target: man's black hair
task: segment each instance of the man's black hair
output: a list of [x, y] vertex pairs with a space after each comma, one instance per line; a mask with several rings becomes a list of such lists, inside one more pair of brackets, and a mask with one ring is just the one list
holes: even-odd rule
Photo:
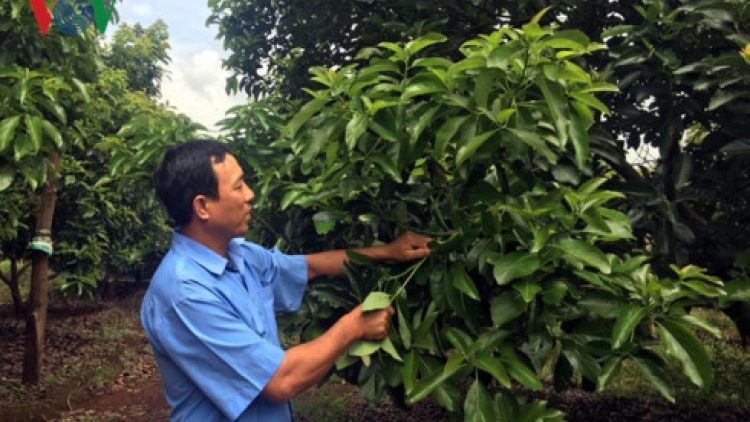
[[172, 147], [168, 149], [161, 163], [155, 171], [154, 179], [156, 195], [165, 207], [176, 227], [184, 227], [190, 223], [193, 213], [193, 199], [200, 194], [213, 199], [218, 199], [218, 181], [213, 167], [213, 163], [222, 163], [229, 152], [227, 145], [217, 141], [200, 139], [189, 141]]

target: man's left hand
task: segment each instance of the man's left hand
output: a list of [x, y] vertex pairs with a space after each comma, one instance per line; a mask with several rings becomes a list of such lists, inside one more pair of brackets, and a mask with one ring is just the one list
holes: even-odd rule
[[388, 259], [400, 262], [406, 262], [422, 258], [428, 256], [431, 252], [428, 245], [433, 239], [407, 231], [392, 242], [387, 245], [388, 253]]

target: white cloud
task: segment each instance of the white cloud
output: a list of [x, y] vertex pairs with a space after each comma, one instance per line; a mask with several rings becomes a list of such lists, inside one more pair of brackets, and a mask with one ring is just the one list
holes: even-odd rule
[[134, 16], [141, 17], [147, 17], [152, 15], [153, 9], [151, 5], [147, 4], [139, 3], [135, 3], [137, 4], [132, 5], [132, 12]]
[[230, 74], [221, 67], [221, 59], [228, 54], [223, 51], [221, 42], [215, 39], [217, 30], [216, 26], [206, 27], [205, 23], [210, 13], [206, 0], [161, 0], [157, 2], [150, 2], [142, 0], [127, 0], [117, 4], [122, 21], [131, 24], [138, 22], [145, 27], [149, 26], [157, 19], [161, 19], [168, 25], [171, 63], [166, 67], [167, 74], [162, 82], [161, 91], [161, 98], [179, 112], [187, 115], [210, 130], [216, 130], [215, 124], [225, 116], [225, 112], [234, 105], [244, 103], [246, 98], [244, 94], [231, 97], [225, 94], [225, 79]]
[[245, 103], [245, 95], [229, 96], [225, 94], [225, 80], [229, 73], [222, 69], [220, 53], [211, 49], [204, 49], [193, 53], [183, 55], [175, 54], [167, 69], [169, 73], [168, 79], [163, 80], [161, 90], [163, 99], [182, 113], [187, 115], [210, 130], [217, 130], [215, 124], [224, 117], [226, 110], [235, 105]]

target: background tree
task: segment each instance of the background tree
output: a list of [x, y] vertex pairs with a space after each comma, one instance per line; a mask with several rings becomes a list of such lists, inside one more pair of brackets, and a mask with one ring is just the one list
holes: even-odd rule
[[130, 91], [143, 91], [150, 97], [155, 98], [160, 96], [160, 86], [165, 73], [165, 67], [170, 61], [169, 55], [168, 28], [162, 20], [158, 20], [144, 29], [138, 22], [132, 27], [127, 24], [121, 24], [114, 34], [110, 43], [105, 48], [103, 59], [107, 67], [125, 70], [129, 83], [128, 83]]
[[442, 51], [453, 52], [465, 41], [481, 33], [488, 33], [499, 23], [512, 23], [507, 10], [519, 11], [511, 17], [517, 22], [526, 22], [542, 7], [538, 1], [514, 1], [501, 0], [460, 2], [444, 1], [400, 0], [392, 1], [352, 0], [336, 2], [322, 0], [310, 1], [284, 0], [244, 0], [232, 2], [208, 0], [212, 11], [207, 23], [218, 25], [219, 37], [224, 38], [225, 48], [231, 53], [224, 65], [234, 73], [227, 84], [230, 89], [241, 89], [256, 97], [269, 94], [278, 88], [283, 95], [299, 99], [302, 87], [308, 86], [308, 69], [313, 66], [344, 66], [352, 62], [358, 49], [378, 43], [422, 35], [432, 30], [445, 34], [448, 40]]
[[52, 26], [47, 36], [41, 34], [28, 2], [14, 0], [0, 5], [0, 15], [4, 24], [0, 29], [0, 36], [3, 54], [0, 60], [0, 88], [4, 91], [0, 101], [0, 155], [6, 175], [13, 174], [12, 180], [18, 178], [22, 187], [27, 188], [34, 204], [35, 214], [32, 244], [38, 247], [31, 250], [32, 271], [29, 304], [27, 311], [27, 332], [23, 379], [27, 383], [36, 383], [40, 379], [48, 298], [49, 248], [43, 241], [50, 238], [56, 198], [56, 186], [61, 154], [78, 139], [75, 121], [88, 97], [84, 84], [94, 79], [98, 68], [95, 36], [91, 30], [77, 37], [65, 36]]
[[[160, 149], [192, 136], [199, 127], [156, 101], [146, 93], [156, 94], [167, 58], [166, 27], [160, 22], [145, 30], [124, 28], [116, 48], [107, 55], [108, 59], [125, 67], [120, 70], [107, 67], [103, 60], [94, 25], [78, 36], [63, 35], [53, 24], [46, 35], [40, 33], [29, 3], [23, 0], [0, 3], [0, 52], [0, 197], [9, 207], [9, 220], [2, 220], [3, 259], [10, 259], [10, 276], [2, 278], [16, 288], [23, 259], [31, 257], [32, 276], [27, 313], [27, 335], [23, 382], [34, 384], [40, 380], [49, 287], [48, 278], [52, 270], [60, 277], [63, 287], [81, 293], [112, 276], [141, 271], [161, 244], [159, 239], [168, 233], [154, 200], [143, 194]], [[127, 73], [136, 69], [149, 70], [145, 73]], [[53, 238], [57, 247], [51, 260]], [[134, 67], [126, 64], [136, 60]]]

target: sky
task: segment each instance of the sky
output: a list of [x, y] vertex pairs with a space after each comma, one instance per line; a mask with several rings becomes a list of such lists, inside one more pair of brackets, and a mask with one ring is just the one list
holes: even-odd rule
[[[247, 97], [241, 94], [230, 98], [225, 92], [225, 79], [230, 73], [222, 69], [221, 60], [229, 55], [223, 50], [221, 41], [215, 39], [218, 30], [216, 26], [206, 27], [205, 23], [209, 15], [208, 0], [159, 0], [158, 2], [145, 0], [122, 0], [117, 3], [117, 9], [120, 16], [120, 24], [125, 23], [132, 25], [139, 23], [143, 26], [149, 26], [160, 18], [168, 25], [171, 63], [167, 67], [167, 77], [163, 80], [161, 90], [163, 98], [179, 112], [187, 115], [210, 130], [216, 130], [215, 123], [223, 118], [226, 110], [234, 105], [244, 103]], [[110, 25], [106, 33], [110, 35], [117, 29]]]

